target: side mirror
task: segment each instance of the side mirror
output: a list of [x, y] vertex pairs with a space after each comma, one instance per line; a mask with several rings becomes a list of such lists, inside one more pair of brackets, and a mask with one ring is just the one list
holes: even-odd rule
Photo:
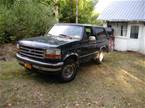
[[96, 41], [96, 37], [94, 36], [90, 36], [89, 39], [91, 41]]

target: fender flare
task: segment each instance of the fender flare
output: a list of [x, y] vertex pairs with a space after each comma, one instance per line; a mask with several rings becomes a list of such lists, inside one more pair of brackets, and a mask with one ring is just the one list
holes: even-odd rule
[[63, 61], [64, 61], [70, 57], [73, 56], [77, 57], [77, 61], [79, 57], [80, 56], [76, 53], [69, 53], [71, 54], [66, 54], [64, 58], [63, 57]]
[[100, 47], [100, 51], [105, 49], [107, 52], [107, 49], [105, 45]]

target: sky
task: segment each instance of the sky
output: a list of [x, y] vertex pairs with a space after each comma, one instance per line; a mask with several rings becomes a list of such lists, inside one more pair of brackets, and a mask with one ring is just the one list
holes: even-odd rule
[[114, 0], [99, 0], [98, 4], [96, 6], [95, 10], [100, 13]]

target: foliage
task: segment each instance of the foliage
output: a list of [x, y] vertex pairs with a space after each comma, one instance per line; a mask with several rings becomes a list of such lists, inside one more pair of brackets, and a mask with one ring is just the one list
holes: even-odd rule
[[93, 13], [90, 18], [90, 21], [88, 21], [92, 24], [98, 25], [101, 26], [103, 25], [103, 21], [101, 20], [97, 20], [97, 17], [100, 15], [98, 13], [94, 12]]
[[[98, 14], [94, 13], [94, 8], [98, 0], [78, 0], [79, 4], [78, 2], [79, 7], [78, 5], [79, 10], [78, 8], [79, 14], [79, 23], [84, 23], [97, 24], [101, 25], [102, 24], [101, 22], [96, 20], [98, 16]], [[64, 22], [75, 23], [76, 11], [76, 0], [60, 0], [60, 22]]]
[[1, 4], [0, 9], [0, 43], [3, 43], [17, 40], [22, 38], [34, 36], [44, 34], [48, 28], [54, 24], [55, 23], [55, 19], [52, 12], [51, 6], [47, 6], [43, 4], [37, 0], [13, 0], [13, 4], [11, 6], [9, 5]]
[[60, 22], [75, 23], [75, 19], [76, 15], [75, 14], [76, 8], [76, 4], [75, 0], [60, 0], [59, 4], [60, 6], [60, 10], [59, 8], [60, 14], [60, 20], [59, 18]]
[[[23, 38], [35, 36], [44, 34], [48, 29], [51, 26], [59, 20], [61, 22], [71, 23], [75, 23], [76, 13], [76, 0], [0, 0], [0, 43], [6, 43], [16, 41]], [[94, 13], [94, 8], [98, 0], [78, 0], [79, 22], [80, 23], [84, 23], [97, 24], [101, 25], [102, 23], [101, 21], [97, 21], [96, 19], [98, 15], [99, 14]]]

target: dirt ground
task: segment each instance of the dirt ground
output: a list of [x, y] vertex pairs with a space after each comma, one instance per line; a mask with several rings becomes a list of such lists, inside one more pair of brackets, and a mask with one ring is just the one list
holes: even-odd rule
[[16, 44], [3, 44], [5, 45], [0, 45], [0, 61], [3, 60], [3, 61], [7, 61], [13, 59], [15, 56], [17, 48], [16, 50]]
[[81, 66], [79, 71], [75, 80], [69, 83], [65, 83], [63, 84], [58, 82], [57, 78], [54, 76], [43, 75], [32, 73], [28, 73], [25, 69], [18, 65], [17, 61], [14, 59], [6, 61], [0, 61], [0, 108], [145, 108], [145, 56], [136, 53], [128, 52], [114, 52], [107, 54], [104, 61], [102, 65], [97, 65], [92, 62], [86, 63]]

